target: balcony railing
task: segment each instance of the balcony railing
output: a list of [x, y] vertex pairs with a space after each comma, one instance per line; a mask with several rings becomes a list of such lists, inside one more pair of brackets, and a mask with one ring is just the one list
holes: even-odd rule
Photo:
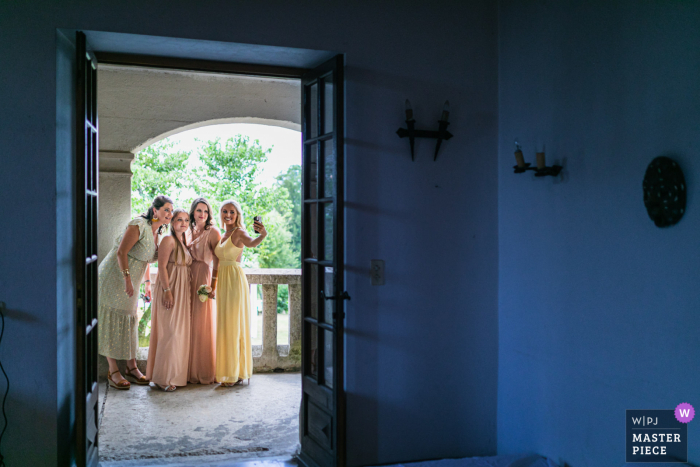
[[[250, 285], [261, 284], [263, 304], [262, 345], [253, 345], [253, 359], [255, 371], [264, 372], [278, 369], [289, 370], [299, 370], [301, 365], [301, 269], [244, 269]], [[287, 283], [289, 292], [288, 306], [289, 314], [289, 343], [280, 345], [277, 341], [277, 308], [278, 286]]]

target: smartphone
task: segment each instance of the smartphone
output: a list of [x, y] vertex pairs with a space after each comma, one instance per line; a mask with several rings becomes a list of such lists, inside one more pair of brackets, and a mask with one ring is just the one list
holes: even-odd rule
[[[261, 222], [261, 217], [259, 216], [255, 216], [254, 218], [254, 222]], [[255, 230], [253, 231], [257, 234], [261, 233], [257, 230]]]

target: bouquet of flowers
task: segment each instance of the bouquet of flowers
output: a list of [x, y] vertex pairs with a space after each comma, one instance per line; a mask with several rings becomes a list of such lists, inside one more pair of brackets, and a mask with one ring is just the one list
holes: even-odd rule
[[204, 302], [208, 299], [211, 292], [212, 292], [212, 288], [209, 286], [205, 285], [201, 285], [197, 291], [198, 296], [199, 300], [203, 303]]

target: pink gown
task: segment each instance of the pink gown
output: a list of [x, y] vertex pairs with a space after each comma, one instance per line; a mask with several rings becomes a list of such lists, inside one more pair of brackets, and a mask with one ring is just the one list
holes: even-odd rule
[[208, 300], [203, 303], [198, 298], [197, 291], [201, 285], [211, 285], [213, 252], [210, 246], [210, 234], [213, 230], [209, 229], [192, 239], [191, 230], [187, 232], [190, 251], [193, 261], [191, 266], [192, 288], [191, 342], [189, 360], [189, 374], [188, 379], [190, 383], [208, 384], [215, 383], [216, 317], [215, 307], [212, 300]]
[[174, 306], [168, 310], [163, 304], [164, 289], [165, 285], [160, 271], [157, 277], [153, 293], [150, 342], [147, 363], [146, 377], [151, 381], [163, 387], [170, 385], [183, 386], [187, 385], [190, 348], [191, 330], [191, 308], [192, 304], [191, 295], [190, 266], [192, 259], [187, 248], [183, 250], [177, 247], [172, 250], [167, 266], [159, 263], [159, 268], [167, 267], [170, 288], [174, 298]]

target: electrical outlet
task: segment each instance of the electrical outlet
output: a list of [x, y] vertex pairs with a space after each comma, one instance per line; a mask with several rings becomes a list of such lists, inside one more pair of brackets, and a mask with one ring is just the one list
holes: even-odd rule
[[385, 264], [384, 260], [371, 260], [370, 271], [371, 281], [371, 285], [374, 286], [385, 285]]

